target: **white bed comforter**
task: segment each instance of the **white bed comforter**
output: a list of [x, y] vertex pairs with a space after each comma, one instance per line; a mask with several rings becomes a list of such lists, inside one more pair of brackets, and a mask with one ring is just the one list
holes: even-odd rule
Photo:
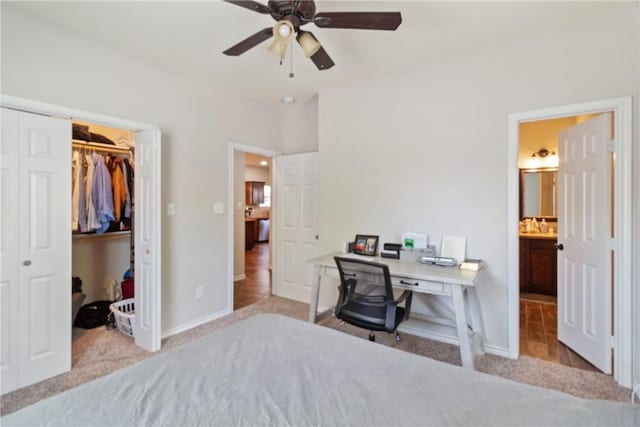
[[389, 426], [402, 425], [542, 425], [616, 425], [640, 425], [640, 405], [579, 399], [562, 393], [525, 385], [439, 362], [353, 337], [331, 329], [276, 315], [258, 315], [122, 370], [65, 392], [4, 417], [0, 421], [1, 426], [30, 425], [86, 426], [91, 425], [125, 426], [270, 425], [278, 426], [335, 425]]

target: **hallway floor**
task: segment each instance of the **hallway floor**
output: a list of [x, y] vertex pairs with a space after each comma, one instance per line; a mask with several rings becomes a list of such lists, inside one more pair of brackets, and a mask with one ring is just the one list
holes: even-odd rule
[[253, 304], [267, 297], [271, 296], [271, 270], [268, 268], [270, 259], [269, 254], [269, 242], [255, 244], [252, 250], [245, 252], [245, 279], [234, 282], [234, 310]]
[[529, 298], [520, 298], [520, 354], [576, 368], [598, 372], [600, 371], [557, 339], [557, 305], [552, 302], [537, 301]]

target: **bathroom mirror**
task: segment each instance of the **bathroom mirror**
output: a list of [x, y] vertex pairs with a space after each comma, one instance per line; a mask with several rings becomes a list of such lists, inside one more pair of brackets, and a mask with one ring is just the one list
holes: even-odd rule
[[556, 219], [557, 215], [557, 168], [551, 168], [547, 169], [520, 169], [520, 217], [543, 217]]

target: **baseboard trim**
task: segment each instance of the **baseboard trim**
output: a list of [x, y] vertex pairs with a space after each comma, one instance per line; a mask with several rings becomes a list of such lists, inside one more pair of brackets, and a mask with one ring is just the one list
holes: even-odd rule
[[175, 327], [174, 327], [162, 332], [161, 338], [163, 339], [180, 333], [196, 327], [203, 324], [217, 319], [227, 315], [231, 313], [231, 311], [225, 309], [216, 313], [202, 317]]
[[515, 356], [514, 358], [508, 348], [503, 347], [485, 343], [484, 346], [486, 354], [487, 353], [511, 359], [517, 359]]
[[234, 277], [234, 282], [246, 279], [246, 275], [243, 273], [235, 276]]

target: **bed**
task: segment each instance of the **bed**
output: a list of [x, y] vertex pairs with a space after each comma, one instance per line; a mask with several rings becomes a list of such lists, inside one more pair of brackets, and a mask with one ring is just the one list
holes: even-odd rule
[[640, 405], [619, 402], [584, 400], [558, 392], [530, 386], [450, 365], [367, 341], [324, 327], [277, 315], [263, 314], [241, 321], [209, 335], [32, 405], [0, 419], [1, 426], [36, 425], [108, 425], [113, 426], [154, 425], [274, 425], [278, 426], [333, 425], [607, 425], [640, 425]]

